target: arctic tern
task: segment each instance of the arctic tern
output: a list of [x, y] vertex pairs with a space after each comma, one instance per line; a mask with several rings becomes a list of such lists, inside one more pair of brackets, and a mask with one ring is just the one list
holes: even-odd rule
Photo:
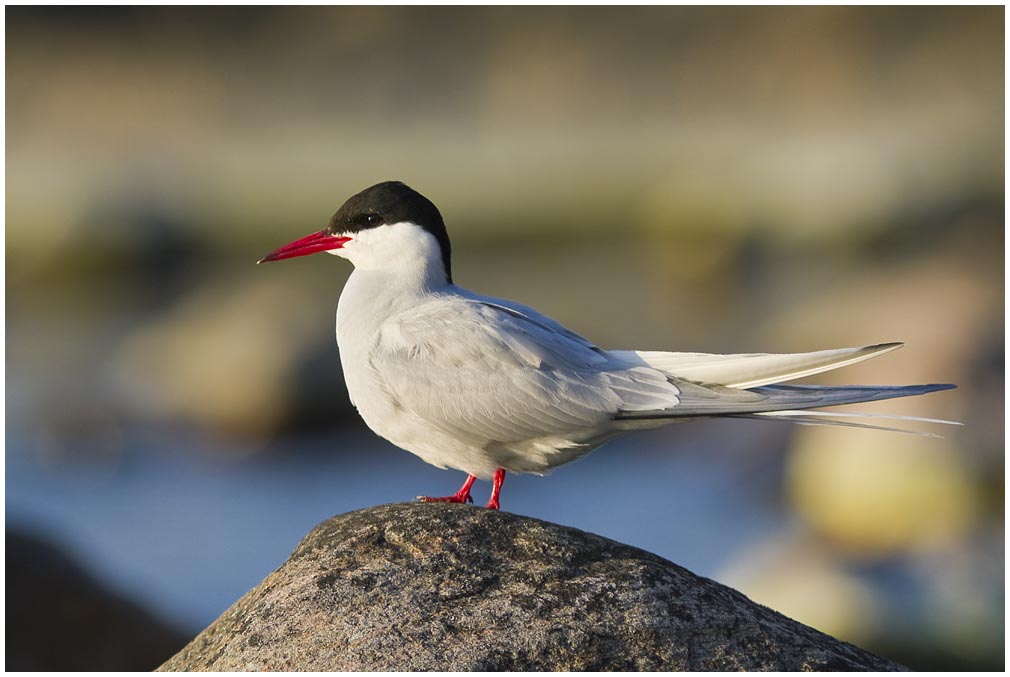
[[[336, 317], [336, 337], [350, 399], [368, 426], [378, 435], [437, 467], [458, 469], [469, 475], [457, 494], [440, 498], [418, 497], [423, 501], [471, 503], [471, 488], [476, 478], [494, 481], [487, 508], [498, 509], [505, 471], [541, 474], [580, 457], [618, 435], [700, 417], [786, 418], [801, 424], [829, 424], [894, 430], [831, 418], [856, 414], [811, 412], [811, 408], [917, 395], [956, 387], [949, 384], [898, 386], [788, 386], [781, 383], [860, 362], [901, 347], [900, 342], [796, 354], [715, 354], [603, 349], [525, 305], [474, 293], [452, 283], [450, 242], [441, 214], [431, 201], [401, 182], [389, 181], [375, 185], [349, 198], [320, 231], [294, 241], [265, 256], [260, 263], [324, 252], [348, 259], [355, 266], [340, 296]], [[901, 416], [884, 417], [944, 423], [952, 422]]]

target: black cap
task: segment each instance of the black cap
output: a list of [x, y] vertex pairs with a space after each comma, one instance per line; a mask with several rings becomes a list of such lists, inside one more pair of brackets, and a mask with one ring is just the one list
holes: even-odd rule
[[352, 233], [387, 224], [412, 223], [424, 229], [434, 236], [439, 244], [447, 280], [452, 284], [451, 269], [451, 248], [448, 235], [441, 215], [436, 206], [428, 199], [402, 182], [396, 181], [387, 181], [372, 186], [350, 197], [332, 217], [327, 228], [329, 234]]

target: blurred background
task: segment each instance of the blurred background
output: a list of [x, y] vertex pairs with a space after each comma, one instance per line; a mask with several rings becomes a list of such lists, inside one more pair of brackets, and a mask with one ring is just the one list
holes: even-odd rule
[[465, 287], [530, 304], [605, 347], [720, 352], [791, 352], [903, 340], [904, 350], [817, 379], [827, 383], [957, 383], [958, 390], [855, 409], [961, 420], [964, 428], [928, 427], [944, 439], [748, 420], [691, 423], [618, 440], [548, 478], [509, 476], [504, 509], [581, 528], [655, 552], [810, 625], [918, 669], [1003, 669], [1004, 637], [1004, 8], [522, 8], [6, 9], [6, 421], [7, 669], [147, 669], [156, 666], [282, 562], [311, 526], [339, 512], [456, 490], [464, 475], [435, 469], [371, 435], [348, 403], [334, 339], [333, 312], [350, 264], [326, 256], [255, 267], [265, 252], [321, 227], [348, 196], [380, 180], [401, 179], [436, 201], [454, 240], [454, 278]]

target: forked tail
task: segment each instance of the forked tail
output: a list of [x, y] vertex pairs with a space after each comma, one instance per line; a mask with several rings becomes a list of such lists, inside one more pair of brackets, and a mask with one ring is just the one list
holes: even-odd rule
[[787, 421], [807, 425], [829, 425], [866, 428], [935, 436], [929, 433], [856, 422], [851, 418], [870, 418], [961, 425], [953, 421], [910, 416], [840, 412], [816, 412], [809, 409], [920, 395], [955, 388], [953, 384], [934, 384], [899, 386], [847, 386], [781, 385], [782, 382], [842, 367], [880, 355], [900, 347], [900, 342], [856, 348], [784, 355], [762, 354], [714, 355], [694, 353], [667, 353], [636, 351], [611, 351], [618, 357], [633, 364], [648, 366], [666, 373], [680, 390], [679, 401], [675, 406], [653, 411], [620, 411], [614, 418], [618, 421], [656, 421], [715, 416]]

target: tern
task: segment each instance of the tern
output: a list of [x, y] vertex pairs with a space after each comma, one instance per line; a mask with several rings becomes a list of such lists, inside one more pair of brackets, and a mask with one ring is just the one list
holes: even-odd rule
[[[542, 474], [582, 456], [620, 434], [703, 417], [783, 418], [802, 424], [833, 424], [889, 430], [899, 429], [825, 418], [857, 415], [807, 411], [812, 408], [917, 395], [956, 387], [949, 384], [897, 386], [846, 386], [780, 385], [787, 381], [854, 364], [901, 347], [900, 342], [796, 354], [717, 354], [604, 349], [526, 305], [471, 292], [453, 283], [450, 240], [440, 212], [432, 202], [400, 181], [377, 183], [346, 200], [322, 230], [292, 242], [265, 256], [260, 263], [324, 252], [347, 259], [355, 266], [341, 293], [336, 314], [336, 334], [343, 371], [351, 401], [369, 427], [381, 437], [438, 467], [457, 469], [469, 475], [460, 490], [449, 497], [417, 497], [432, 502], [472, 503], [471, 488], [476, 479], [493, 480], [488, 508], [498, 509], [505, 472]], [[903, 416], [884, 417], [944, 423], [954, 422]]]

